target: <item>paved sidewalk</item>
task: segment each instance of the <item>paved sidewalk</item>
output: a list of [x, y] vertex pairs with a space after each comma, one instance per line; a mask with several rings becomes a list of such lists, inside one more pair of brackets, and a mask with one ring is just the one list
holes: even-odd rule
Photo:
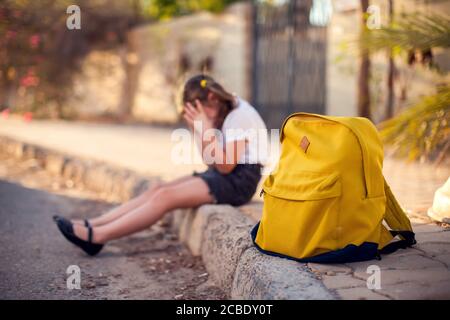
[[107, 162], [130, 169], [139, 173], [150, 176], [158, 176], [164, 179], [170, 179], [192, 173], [193, 170], [200, 170], [204, 167], [195, 149], [192, 153], [199, 164], [181, 164], [173, 165], [171, 159], [172, 148], [177, 144], [170, 139], [174, 128], [166, 127], [155, 127], [139, 125], [134, 126], [130, 125], [100, 124], [59, 121], [34, 121], [26, 123], [20, 119], [12, 117], [7, 120], [0, 118], [0, 135], [10, 137], [22, 141], [38, 145], [69, 154]]
[[[401, 250], [378, 261], [327, 266], [315, 264], [307, 264], [310, 269], [330, 291], [344, 299], [383, 299], [450, 298], [450, 232], [446, 226], [432, 222], [426, 215], [426, 211], [431, 205], [435, 190], [444, 183], [450, 174], [450, 168], [414, 163], [408, 163], [388, 157], [385, 159], [384, 172], [387, 180], [402, 206], [406, 209], [413, 223], [414, 230], [417, 235], [418, 244], [414, 249]], [[0, 136], [7, 136], [78, 156], [90, 157], [116, 164], [144, 174], [158, 175], [166, 179], [190, 173], [193, 167], [185, 166], [173, 166], [170, 161], [171, 147], [170, 137], [171, 129], [97, 124], [88, 124], [42, 121], [36, 121], [29, 124], [14, 119], [0, 121]], [[377, 265], [381, 270], [381, 290], [367, 290], [366, 279], [371, 275], [366, 272], [369, 265]], [[256, 201], [238, 209], [252, 218], [254, 222], [260, 218], [262, 203]], [[151, 151], [147, 145], [152, 145]]]

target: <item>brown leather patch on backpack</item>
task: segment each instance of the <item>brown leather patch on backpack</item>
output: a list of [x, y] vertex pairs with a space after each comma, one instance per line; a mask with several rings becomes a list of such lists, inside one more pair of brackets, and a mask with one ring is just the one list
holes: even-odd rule
[[308, 148], [310, 144], [310, 142], [306, 136], [303, 136], [303, 137], [300, 142], [300, 146], [302, 150], [306, 153]]

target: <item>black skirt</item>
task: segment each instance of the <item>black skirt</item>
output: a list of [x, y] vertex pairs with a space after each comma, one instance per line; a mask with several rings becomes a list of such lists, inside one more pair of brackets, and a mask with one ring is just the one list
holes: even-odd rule
[[217, 204], [229, 204], [235, 206], [240, 206], [250, 201], [254, 194], [260, 179], [262, 166], [259, 164], [238, 164], [230, 174], [221, 174], [218, 170], [213, 167], [211, 167], [204, 172], [198, 173], [194, 171], [193, 175], [202, 178], [208, 185], [210, 193]]

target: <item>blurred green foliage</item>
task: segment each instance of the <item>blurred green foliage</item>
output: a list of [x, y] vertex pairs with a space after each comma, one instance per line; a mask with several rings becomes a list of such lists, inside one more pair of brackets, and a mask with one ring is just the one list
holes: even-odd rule
[[445, 48], [450, 48], [450, 17], [442, 15], [434, 14], [415, 13], [413, 14], [404, 14], [400, 16], [390, 25], [379, 29], [367, 30], [362, 34], [361, 45], [372, 51], [376, 51], [388, 48], [392, 49], [398, 52], [402, 50], [425, 50], [438, 47]]
[[163, 20], [182, 15], [193, 13], [198, 11], [205, 10], [217, 13], [223, 10], [226, 6], [240, 0], [141, 0], [142, 7], [145, 13], [152, 18], [155, 18], [159, 20]]
[[[138, 8], [133, 0], [112, 0], [108, 1], [94, 0], [79, 0], [75, 1], [61, 0], [2, 0], [0, 4], [0, 108], [10, 108], [15, 111], [43, 111], [52, 105], [52, 112], [63, 118], [66, 114], [64, 108], [64, 101], [71, 93], [73, 76], [79, 71], [81, 62], [88, 52], [94, 48], [99, 49], [108, 49], [113, 48], [126, 41], [126, 32], [141, 21]], [[69, 30], [66, 26], [66, 20], [69, 16], [66, 12], [68, 5], [77, 4], [81, 9], [81, 30]]]

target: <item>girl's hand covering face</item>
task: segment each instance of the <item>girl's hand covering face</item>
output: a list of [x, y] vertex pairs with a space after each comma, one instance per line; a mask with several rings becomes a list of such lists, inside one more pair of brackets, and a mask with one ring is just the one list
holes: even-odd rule
[[203, 131], [209, 129], [213, 128], [213, 121], [207, 117], [207, 116], [205, 112], [204, 107], [200, 101], [199, 100], [195, 100], [195, 107], [189, 102], [188, 101], [185, 105], [183, 117], [187, 123], [190, 128], [193, 129], [194, 127], [194, 123], [199, 121], [201, 122], [203, 127]]

